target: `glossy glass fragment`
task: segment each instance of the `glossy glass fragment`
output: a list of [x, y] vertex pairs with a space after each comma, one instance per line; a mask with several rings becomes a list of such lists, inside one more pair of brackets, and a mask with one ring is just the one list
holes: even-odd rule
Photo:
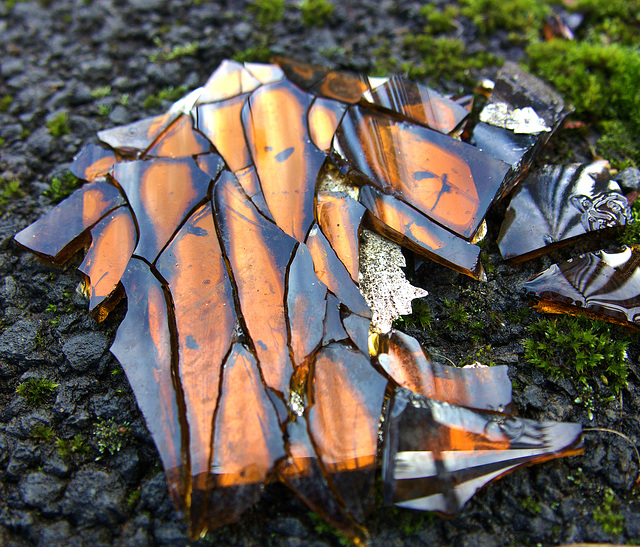
[[212, 144], [201, 134], [193, 129], [193, 121], [190, 115], [181, 115], [154, 143], [145, 153], [145, 157], [153, 157], [176, 158], [202, 154], [209, 152]]
[[369, 94], [365, 94], [365, 100], [372, 104], [398, 113], [444, 134], [450, 133], [459, 126], [468, 116], [468, 111], [453, 101], [443, 97], [435, 91], [424, 86], [398, 76], [393, 76], [386, 82], [374, 88]]
[[197, 104], [209, 103], [231, 98], [252, 91], [261, 85], [261, 82], [257, 79], [240, 63], [234, 61], [224, 60], [206, 82], [198, 99]]
[[437, 262], [477, 279], [486, 278], [480, 259], [481, 249], [440, 226], [419, 212], [402, 201], [384, 193], [371, 186], [366, 186], [361, 189], [360, 196], [360, 201], [370, 213], [369, 219], [373, 228], [390, 239], [412, 250]]
[[345, 115], [334, 139], [334, 152], [342, 163], [342, 169], [347, 173], [354, 170], [385, 192], [393, 194], [414, 206], [432, 219], [468, 240], [474, 235], [509, 170], [508, 165], [485, 154], [466, 144], [419, 125], [389, 118], [380, 113], [357, 106], [351, 106]]
[[602, 251], [595, 253], [588, 253], [560, 264], [556, 264], [535, 276], [524, 285], [525, 290], [539, 299], [535, 308], [546, 313], [567, 313], [573, 315], [587, 315], [619, 324], [640, 326], [640, 251], [626, 247], [619, 253], [610, 253]]
[[477, 490], [492, 480], [523, 465], [581, 452], [581, 426], [577, 424], [530, 421], [502, 414], [484, 413], [430, 400], [399, 387], [395, 392], [390, 403], [385, 428], [385, 446], [383, 468], [384, 493], [385, 503], [394, 504], [400, 507], [452, 514], [456, 514]]
[[75, 157], [69, 169], [72, 174], [81, 180], [90, 181], [98, 177], [105, 176], [116, 161], [116, 156], [112, 151], [92, 143], [84, 147]]
[[325, 346], [332, 342], [338, 342], [348, 339], [349, 337], [342, 323], [340, 315], [340, 302], [333, 294], [329, 294], [327, 298], [326, 307], [326, 314], [324, 320], [324, 333], [322, 338], [322, 342]]
[[197, 156], [196, 161], [198, 167], [203, 171], [208, 174], [211, 179], [215, 180], [225, 166], [224, 160], [217, 154], [213, 153], [208, 153]]
[[313, 143], [321, 150], [328, 153], [330, 151], [333, 137], [338, 126], [347, 107], [344, 103], [329, 99], [319, 97], [314, 99], [309, 111], [308, 116], [309, 135]]
[[189, 211], [205, 198], [211, 180], [210, 176], [199, 169], [192, 158], [175, 160], [157, 159], [145, 161], [136, 161], [115, 164], [111, 174], [123, 189], [134, 214], [140, 231], [139, 238], [134, 254], [153, 262], [172, 236]]
[[90, 293], [89, 312], [95, 312], [98, 320], [104, 320], [115, 303], [107, 303], [108, 299], [113, 296], [130, 259], [137, 241], [137, 232], [130, 211], [127, 207], [120, 207], [109, 215], [105, 217], [91, 229], [91, 244], [86, 253], [83, 263], [77, 268], [89, 278]]
[[287, 81], [273, 84], [265, 85], [251, 95], [242, 114], [244, 130], [265, 200], [276, 223], [282, 230], [299, 241], [303, 241], [314, 219], [313, 208], [316, 178], [325, 158], [325, 154], [309, 141], [307, 125], [307, 112], [312, 99]]
[[261, 83], [266, 84], [282, 80], [285, 76], [281, 68], [273, 64], [249, 63], [248, 62], [243, 64], [251, 75]]
[[24, 229], [15, 236], [15, 240], [20, 244], [43, 257], [58, 263], [63, 263], [86, 243], [88, 238], [87, 230], [109, 212], [125, 203], [124, 199], [116, 187], [103, 181], [98, 180], [80, 187], [72, 195], [34, 223]]
[[361, 222], [366, 209], [362, 205], [346, 194], [335, 192], [320, 192], [317, 196], [317, 215], [320, 228], [341, 261], [346, 267], [354, 282], [358, 282], [359, 262], [359, 239]]
[[529, 175], [518, 187], [507, 210], [498, 239], [499, 250], [504, 258], [519, 261], [534, 257], [591, 232], [622, 226], [633, 221], [633, 217], [626, 198], [620, 191], [618, 184], [610, 179], [607, 161], [600, 160], [589, 164], [571, 164], [564, 166], [547, 166]]
[[476, 367], [459, 368], [441, 365], [432, 361], [425, 354], [420, 344], [415, 338], [398, 331], [392, 331], [388, 343], [388, 353], [381, 354], [378, 359], [381, 366], [398, 385], [422, 395], [426, 398], [480, 410], [493, 411], [504, 411], [511, 403], [512, 390], [506, 366]]
[[361, 99], [364, 93], [369, 90], [368, 81], [367, 77], [344, 71], [331, 71], [324, 76], [322, 80], [315, 85], [311, 91], [323, 97], [340, 101], [344, 103], [353, 104], [358, 103]]
[[329, 71], [326, 67], [304, 63], [280, 56], [276, 56], [273, 60], [284, 72], [288, 80], [304, 90], [308, 90], [321, 80]]
[[254, 206], [268, 219], [273, 220], [273, 218], [264, 197], [256, 171], [255, 166], [250, 166], [235, 172], [235, 174], [240, 185], [247, 196], [253, 203]]
[[141, 120], [127, 125], [99, 131], [97, 135], [99, 140], [103, 143], [113, 148], [123, 155], [134, 156], [138, 155], [146, 150], [155, 140], [171, 123], [178, 115], [170, 112], [162, 115]]
[[285, 306], [285, 284], [287, 267], [292, 258], [297, 243], [272, 223], [265, 219], [246, 198], [234, 176], [228, 172], [222, 172], [214, 191], [214, 211], [232, 273], [243, 317], [260, 363], [260, 368], [266, 385], [287, 397], [289, 389], [289, 380], [293, 370], [288, 345], [288, 333]]

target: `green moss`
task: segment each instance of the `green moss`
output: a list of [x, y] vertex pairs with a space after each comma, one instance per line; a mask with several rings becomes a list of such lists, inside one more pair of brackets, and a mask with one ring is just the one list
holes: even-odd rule
[[335, 6], [327, 0], [303, 0], [299, 5], [303, 23], [307, 26], [321, 26], [327, 23], [327, 22], [335, 10]]
[[120, 425], [111, 419], [106, 421], [102, 420], [98, 421], [94, 426], [94, 434], [98, 451], [102, 454], [106, 453], [113, 455], [120, 451], [125, 441], [129, 435], [129, 423], [125, 422]]
[[609, 160], [613, 168], [621, 170], [629, 166], [635, 166], [640, 165], [640, 141], [637, 134], [635, 136], [627, 124], [620, 120], [608, 120], [600, 123], [599, 128], [601, 132], [601, 136], [597, 143], [596, 150], [599, 155]]
[[141, 497], [141, 492], [138, 488], [137, 490], [133, 490], [129, 495], [127, 499], [127, 503], [130, 508], [132, 508], [137, 504]]
[[451, 5], [447, 6], [442, 10], [437, 8], [431, 4], [426, 4], [420, 7], [419, 13], [426, 20], [425, 33], [436, 34], [449, 32], [457, 28], [455, 20], [459, 13], [459, 7]]
[[31, 378], [19, 384], [16, 389], [16, 393], [20, 396], [25, 398], [29, 404], [36, 406], [40, 405], [48, 396], [52, 394], [59, 385], [59, 384], [47, 379], [37, 378]]
[[317, 534], [325, 535], [333, 539], [333, 542], [344, 547], [350, 547], [354, 545], [353, 541], [339, 530], [324, 520], [321, 516], [316, 513], [309, 513], [309, 515], [314, 524], [314, 528]]
[[54, 177], [51, 181], [49, 188], [42, 193], [56, 203], [60, 201], [72, 193], [75, 189], [79, 187], [80, 183], [79, 179], [69, 172], [67, 172], [62, 178]]
[[61, 112], [45, 124], [50, 134], [55, 137], [60, 137], [70, 132], [67, 112]]
[[13, 97], [10, 95], [5, 95], [1, 97], [0, 98], [0, 112], [7, 112], [9, 108], [13, 101]]
[[59, 455], [64, 458], [71, 456], [73, 454], [85, 454], [89, 452], [90, 448], [85, 444], [84, 440], [80, 434], [76, 434], [72, 439], [67, 439], [57, 438], [55, 444]]
[[412, 314], [398, 318], [396, 322], [398, 324], [403, 324], [408, 327], [424, 329], [431, 329], [433, 318], [433, 314], [430, 308], [426, 302], [419, 299], [417, 299], [412, 301]]
[[464, 325], [470, 323], [470, 315], [461, 304], [455, 304], [449, 300], [445, 300], [445, 306], [451, 310], [447, 313], [447, 317], [444, 323], [445, 328], [449, 331], [452, 332], [459, 330]]
[[101, 104], [99, 105], [98, 106], [98, 115], [103, 118], [104, 118], [108, 117], [112, 110], [112, 106], [105, 104]]
[[52, 428], [48, 426], [41, 424], [36, 424], [32, 429], [29, 436], [33, 439], [46, 441], [52, 438], [54, 433]]
[[581, 28], [585, 29], [586, 39], [608, 43], [613, 42], [625, 45], [637, 44], [640, 27], [640, 0], [578, 0], [568, 8], [585, 16]]
[[199, 42], [188, 42], [190, 43], [176, 45], [171, 49], [167, 51], [156, 51], [149, 56], [150, 62], [167, 61], [172, 61], [184, 57], [191, 56], [195, 56], [200, 48]]
[[2, 207], [6, 204], [13, 199], [20, 197], [24, 195], [23, 191], [18, 180], [12, 180], [8, 181], [0, 178], [0, 207]]
[[491, 33], [498, 29], [502, 29], [514, 31], [523, 31], [542, 28], [546, 16], [550, 14], [550, 8], [544, 0], [461, 0], [461, 14], [471, 19], [481, 32], [485, 34]]
[[91, 92], [91, 96], [95, 99], [103, 98], [109, 96], [111, 92], [111, 87], [108, 85], [104, 85], [106, 86], [102, 86], [94, 88]]
[[187, 91], [187, 87], [183, 85], [176, 88], [172, 86], [164, 88], [156, 94], [148, 96], [143, 102], [143, 107], [146, 109], [156, 108], [162, 105], [163, 101], [173, 102], [182, 97]]
[[619, 238], [620, 244], [632, 246], [635, 245], [640, 245], [640, 200], [636, 200], [632, 205], [631, 210], [634, 221], [631, 223], [626, 225]]
[[246, 48], [246, 49], [233, 55], [232, 59], [238, 62], [252, 62], [265, 63], [269, 62], [272, 56], [271, 49], [266, 41], [255, 46]]
[[605, 491], [602, 503], [593, 513], [594, 520], [599, 523], [603, 530], [607, 533], [614, 535], [622, 533], [624, 525], [624, 516], [619, 513], [620, 506], [620, 502], [616, 497], [613, 491], [609, 487]]
[[263, 27], [269, 26], [281, 20], [284, 14], [284, 0], [255, 0], [249, 7], [249, 11], [254, 15], [258, 23]]

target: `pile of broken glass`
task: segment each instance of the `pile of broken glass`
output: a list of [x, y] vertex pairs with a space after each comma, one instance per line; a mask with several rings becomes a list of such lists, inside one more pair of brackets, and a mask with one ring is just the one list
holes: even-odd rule
[[[505, 366], [456, 368], [432, 362], [417, 340], [390, 327], [395, 316], [409, 312], [411, 298], [426, 294], [404, 280], [401, 247], [477, 279], [485, 278], [477, 245], [488, 209], [526, 177], [533, 159], [568, 112], [558, 94], [514, 65], [506, 62], [489, 97], [479, 106], [466, 98], [455, 101], [401, 77], [372, 78], [279, 59], [273, 64], [223, 62], [204, 85], [177, 102], [166, 114], [98, 133], [99, 144], [89, 144], [76, 157], [70, 170], [86, 184], [15, 238], [20, 244], [58, 265], [85, 247], [82, 270], [93, 316], [102, 321], [125, 293], [128, 308], [111, 350], [125, 370], [162, 460], [173, 499], [186, 518], [191, 537], [234, 520], [261, 497], [266, 482], [280, 479], [317, 513], [349, 535], [358, 536], [373, 501], [377, 468], [382, 468], [384, 502], [410, 508], [455, 514], [482, 485], [519, 466], [581, 451], [580, 425], [518, 419], [511, 411], [511, 386]], [[581, 227], [624, 222], [629, 213], [609, 183], [592, 176], [600, 165], [534, 175], [567, 182], [559, 194], [520, 184], [499, 243], [506, 258], [535, 252], [517, 230], [534, 230], [542, 245], [576, 236]], [[532, 226], [534, 216], [544, 220], [553, 220], [549, 236]], [[563, 216], [567, 199], [575, 204], [576, 214]]]

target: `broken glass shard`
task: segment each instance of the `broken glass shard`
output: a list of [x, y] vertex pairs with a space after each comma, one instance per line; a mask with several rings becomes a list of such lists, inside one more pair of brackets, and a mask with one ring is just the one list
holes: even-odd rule
[[176, 158], [196, 155], [206, 153], [210, 151], [211, 143], [201, 134], [194, 130], [193, 125], [193, 121], [190, 115], [181, 115], [154, 143], [145, 153], [145, 157], [153, 157]]
[[177, 116], [177, 114], [169, 113], [166, 114], [141, 120], [128, 125], [100, 131], [97, 135], [99, 140], [104, 144], [116, 150], [124, 156], [131, 156], [135, 157], [145, 151], [155, 140], [171, 123]]
[[619, 324], [640, 326], [640, 251], [625, 247], [621, 252], [608, 252], [588, 253], [551, 267], [535, 276], [524, 285], [525, 290], [539, 300], [535, 307], [539, 311], [547, 313], [567, 313], [573, 315], [586, 315]]
[[98, 177], [105, 176], [117, 160], [113, 151], [94, 144], [88, 144], [75, 158], [69, 169], [72, 174], [81, 180], [90, 181]]
[[547, 166], [531, 174], [518, 186], [507, 211], [497, 240], [503, 258], [520, 261], [528, 259], [570, 242], [586, 233], [622, 226], [631, 222], [633, 218], [626, 197], [621, 194], [619, 185], [610, 179], [607, 161], [600, 160], [589, 164], [570, 164], [566, 166]]

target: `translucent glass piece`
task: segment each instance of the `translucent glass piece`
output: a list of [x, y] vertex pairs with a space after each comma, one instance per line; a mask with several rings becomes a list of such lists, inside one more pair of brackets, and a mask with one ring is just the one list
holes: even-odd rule
[[167, 282], [173, 304], [178, 338], [178, 368], [181, 387], [185, 397], [186, 414], [190, 436], [189, 447], [192, 474], [196, 476], [208, 471], [213, 418], [218, 396], [222, 364], [230, 348], [236, 321], [236, 317], [231, 284], [227, 274], [213, 220], [211, 204], [207, 203], [192, 214], [159, 257], [156, 263], [157, 270]]
[[97, 135], [99, 140], [124, 155], [130, 155], [135, 156], [146, 150], [160, 134], [163, 131], [168, 127], [178, 114], [167, 113], [159, 116], [144, 119], [134, 123], [105, 130], [99, 131]]
[[234, 176], [228, 172], [223, 172], [215, 186], [214, 195], [214, 211], [234, 280], [243, 317], [257, 354], [261, 371], [267, 386], [287, 397], [289, 389], [289, 380], [293, 370], [288, 345], [288, 333], [285, 306], [285, 283], [287, 267], [292, 258], [296, 242], [273, 224], [265, 219], [246, 198]]
[[467, 110], [453, 101], [443, 97], [435, 91], [424, 86], [410, 81], [402, 77], [394, 76], [371, 91], [370, 97], [373, 104], [399, 113], [415, 121], [442, 133], [447, 134], [456, 129], [469, 114]]
[[111, 351], [121, 364], [136, 395], [137, 403], [144, 416], [148, 428], [152, 435], [167, 475], [169, 489], [179, 508], [184, 506], [183, 497], [186, 493], [185, 477], [186, 469], [182, 457], [182, 432], [179, 409], [172, 370], [171, 338], [165, 297], [162, 287], [145, 262], [134, 257], [130, 261], [122, 279], [127, 298], [127, 313], [117, 332]]
[[115, 165], [112, 172], [114, 178], [124, 190], [134, 214], [140, 231], [138, 243], [134, 253], [150, 262], [154, 261], [159, 253], [191, 210], [205, 198], [211, 180], [209, 176], [197, 167], [193, 159], [187, 158], [178, 160], [159, 159], [121, 163]]
[[624, 325], [633, 324], [640, 327], [640, 251], [626, 247], [619, 253], [588, 253], [558, 265], [554, 265], [535, 276], [524, 285], [525, 290], [539, 299], [536, 309], [548, 313], [567, 313], [573, 315], [586, 315]]
[[73, 162], [69, 168], [70, 172], [78, 178], [86, 181], [90, 181], [98, 177], [105, 176], [116, 161], [116, 156], [112, 151], [92, 143], [84, 147], [74, 158]]
[[334, 149], [345, 172], [355, 170], [385, 192], [392, 193], [410, 203], [432, 219], [440, 223], [466, 239], [470, 239], [476, 232], [495, 196], [509, 168], [507, 164], [483, 154], [473, 147], [422, 126], [392, 119], [381, 114], [358, 106], [351, 106], [345, 115], [334, 139]]
[[531, 421], [497, 413], [484, 413], [430, 400], [399, 387], [390, 402], [385, 428], [386, 440], [383, 465], [384, 497], [386, 503], [408, 508], [453, 514], [457, 513], [476, 491], [490, 481], [521, 466], [562, 456], [581, 452], [581, 426], [577, 424]]
[[288, 80], [304, 90], [308, 90], [323, 78], [329, 71], [327, 68], [319, 65], [314, 65], [303, 63], [289, 59], [277, 55], [273, 60], [284, 72]]
[[231, 98], [244, 93], [252, 91], [262, 84], [241, 64], [234, 61], [224, 60], [205, 84], [196, 104], [200, 104], [213, 102]]
[[196, 128], [212, 142], [231, 170], [235, 172], [250, 165], [251, 161], [244, 135], [241, 118], [241, 112], [248, 95], [244, 94], [221, 102], [202, 105], [196, 109]]
[[382, 367], [397, 384], [430, 399], [486, 411], [504, 411], [511, 403], [512, 386], [507, 374], [508, 366], [498, 366], [475, 368], [458, 368], [435, 363], [428, 359], [417, 340], [399, 331], [391, 331], [388, 352], [379, 356], [379, 362]]
[[196, 158], [196, 162], [199, 168], [210, 176], [211, 180], [215, 180], [225, 166], [224, 162], [218, 154], [212, 153], [209, 153], [200, 155]]
[[126, 202], [116, 187], [103, 181], [96, 181], [84, 185], [77, 190], [69, 197], [44, 216], [17, 234], [14, 239], [23, 246], [44, 257], [57, 263], [63, 263], [88, 241], [88, 229], [109, 212]]
[[242, 188], [246, 194], [251, 200], [257, 209], [268, 219], [273, 220], [273, 218], [264, 197], [256, 171], [255, 166], [250, 166], [236, 172], [235, 174]]
[[480, 259], [480, 248], [459, 237], [443, 228], [402, 201], [391, 196], [385, 194], [370, 186], [366, 186], [361, 189], [359, 200], [371, 214], [370, 219], [374, 228], [383, 235], [403, 246], [446, 266], [477, 279], [484, 279], [485, 275]]
[[145, 157], [155, 157], [176, 158], [202, 154], [209, 152], [212, 144], [201, 134], [194, 130], [193, 125], [193, 121], [190, 115], [181, 115], [154, 143], [145, 153]]
[[92, 242], [86, 253], [84, 260], [78, 269], [89, 277], [90, 293], [89, 312], [96, 312], [98, 320], [104, 320], [115, 304], [107, 302], [114, 294], [135, 247], [137, 240], [137, 232], [130, 211], [127, 207], [120, 207], [97, 223], [91, 231]]
[[359, 262], [359, 237], [361, 221], [366, 209], [362, 205], [346, 194], [334, 192], [320, 192], [317, 196], [317, 211], [318, 223], [338, 257], [345, 266], [354, 281], [358, 282]]
[[367, 77], [352, 73], [343, 71], [333, 71], [326, 74], [322, 80], [312, 88], [312, 92], [327, 98], [338, 100], [345, 103], [352, 104], [358, 103], [364, 94], [369, 88]]
[[312, 141], [319, 149], [328, 153], [330, 151], [333, 137], [338, 126], [347, 107], [345, 104], [334, 100], [322, 98], [315, 98], [309, 111], [308, 117], [309, 133]]
[[249, 63], [244, 63], [245, 68], [250, 72], [253, 77], [261, 83], [266, 84], [282, 80], [285, 76], [281, 68], [273, 64]]
[[326, 307], [326, 315], [324, 319], [324, 332], [322, 340], [323, 345], [327, 345], [332, 342], [338, 342], [348, 339], [349, 337], [342, 323], [340, 315], [340, 302], [333, 294], [329, 294], [327, 298]]
[[242, 114], [242, 119], [247, 140], [266, 202], [275, 221], [282, 230], [299, 241], [303, 241], [314, 219], [313, 208], [316, 177], [327, 155], [310, 143], [307, 126], [307, 114], [311, 101], [310, 96], [300, 91], [289, 82], [284, 81], [262, 87], [251, 95]]
[[566, 166], [547, 166], [531, 174], [518, 186], [507, 211], [497, 240], [503, 258], [519, 261], [540, 255], [590, 232], [622, 226], [632, 221], [631, 210], [617, 183], [610, 180], [607, 161], [600, 160], [589, 164], [570, 164]]

